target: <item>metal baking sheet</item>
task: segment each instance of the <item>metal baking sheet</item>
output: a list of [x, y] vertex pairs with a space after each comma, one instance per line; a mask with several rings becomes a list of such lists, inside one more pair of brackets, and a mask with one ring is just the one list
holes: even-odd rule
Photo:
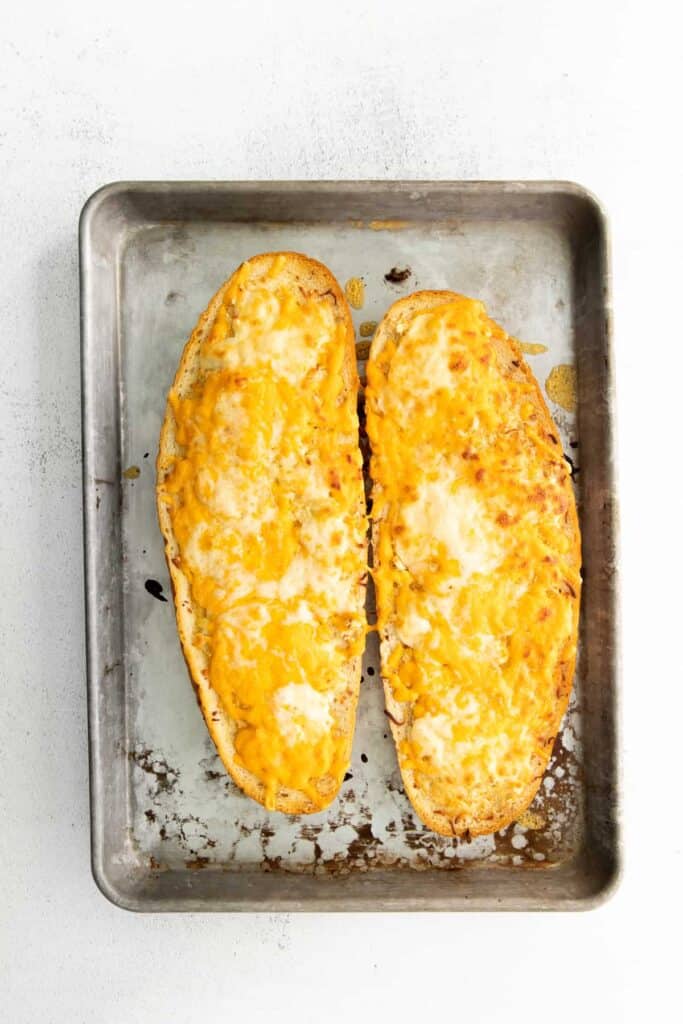
[[[85, 204], [80, 227], [82, 311], [85, 538], [93, 873], [100, 888], [115, 904], [135, 910], [341, 910], [574, 909], [596, 905], [613, 889], [619, 870], [616, 736], [615, 555], [608, 259], [605, 218], [592, 195], [568, 183], [357, 182], [353, 183], [121, 183], [104, 187]], [[356, 325], [379, 320], [392, 300], [417, 288], [451, 289], [483, 299], [492, 317], [522, 341], [549, 347], [528, 359], [542, 386], [554, 365], [575, 365], [578, 372], [578, 414], [550, 404], [576, 475], [583, 538], [584, 578], [580, 654], [573, 697], [531, 814], [495, 835], [466, 841], [439, 837], [420, 825], [403, 791], [383, 706], [375, 637], [368, 641], [351, 768], [337, 801], [322, 814], [290, 817], [266, 811], [240, 793], [222, 769], [196, 703], [178, 643], [170, 594], [154, 503], [156, 448], [166, 397], [184, 342], [214, 291], [246, 256], [279, 249], [299, 250], [325, 262], [342, 283], [353, 276], [365, 281], [365, 305], [353, 314]], [[411, 272], [402, 283], [386, 278], [394, 267]]]

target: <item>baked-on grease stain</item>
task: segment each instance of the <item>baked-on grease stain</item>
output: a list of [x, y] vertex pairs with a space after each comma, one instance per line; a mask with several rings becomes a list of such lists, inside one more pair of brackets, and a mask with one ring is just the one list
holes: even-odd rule
[[163, 602], [167, 602], [167, 598], [163, 595], [163, 586], [159, 581], [153, 578], [146, 579], [144, 584], [146, 591], [158, 600]]
[[400, 269], [397, 267], [393, 267], [389, 272], [384, 275], [384, 280], [389, 283], [394, 284], [400, 284], [405, 282], [412, 274], [411, 268], [407, 267]]
[[[129, 752], [129, 758], [146, 774], [153, 777], [155, 781], [155, 791], [153, 795], [159, 796], [162, 792], [171, 793], [175, 791], [178, 783], [180, 774], [179, 770], [170, 767], [163, 756], [155, 754], [151, 748], [142, 748]], [[146, 815], [149, 821], [153, 820]]]

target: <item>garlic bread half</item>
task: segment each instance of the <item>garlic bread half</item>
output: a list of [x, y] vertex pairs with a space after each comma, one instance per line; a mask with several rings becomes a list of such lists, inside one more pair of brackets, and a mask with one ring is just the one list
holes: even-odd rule
[[580, 535], [573, 491], [557, 430], [517, 342], [487, 316], [483, 303], [449, 292], [421, 292], [399, 300], [388, 310], [373, 339], [367, 370], [366, 414], [371, 451], [373, 557], [385, 698], [406, 790], [420, 818], [435, 832], [456, 836], [492, 833], [518, 818], [537, 791], [570, 695], [576, 657], [580, 590]]
[[365, 633], [366, 523], [357, 412], [358, 385], [351, 314], [337, 281], [326, 267], [302, 254], [285, 252], [260, 255], [244, 262], [211, 300], [185, 347], [168, 399], [157, 464], [157, 505], [174, 594], [179, 637], [206, 723], [227, 771], [247, 794], [273, 810], [307, 814], [324, 808], [336, 795], [349, 762]]

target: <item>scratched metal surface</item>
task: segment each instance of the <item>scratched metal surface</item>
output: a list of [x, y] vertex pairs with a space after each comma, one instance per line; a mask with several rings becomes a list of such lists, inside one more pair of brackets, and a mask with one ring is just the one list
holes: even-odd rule
[[[504, 905], [516, 895], [523, 905], [553, 905], [572, 900], [571, 885], [600, 893], [609, 884], [596, 881], [616, 847], [614, 763], [598, 764], [600, 742], [613, 744], [613, 706], [596, 710], [593, 689], [614, 682], [592, 674], [590, 651], [613, 640], [613, 607], [601, 600], [599, 624], [586, 618], [592, 590], [584, 602], [581, 651], [572, 700], [531, 815], [495, 835], [466, 841], [440, 837], [422, 827], [404, 793], [383, 708], [376, 640], [371, 634], [367, 646], [351, 768], [337, 800], [324, 813], [292, 817], [268, 812], [244, 796], [225, 774], [207, 732], [179, 648], [172, 606], [151, 594], [145, 581], [158, 581], [171, 598], [154, 503], [156, 446], [166, 397], [184, 342], [212, 294], [242, 260], [262, 250], [297, 249], [325, 262], [342, 284], [353, 275], [365, 281], [365, 306], [353, 311], [358, 337], [361, 322], [378, 321], [392, 300], [419, 288], [448, 288], [481, 298], [492, 316], [522, 341], [547, 345], [547, 353], [526, 356], [542, 387], [553, 366], [579, 363], [579, 417], [549, 402], [566, 450], [579, 470], [576, 480], [583, 524], [587, 496], [599, 489], [609, 498], [609, 436], [585, 462], [582, 407], [597, 392], [605, 409], [610, 384], [603, 357], [601, 379], [596, 381], [589, 342], [596, 345], [593, 303], [599, 303], [604, 328], [604, 286], [581, 262], [591, 261], [590, 212], [559, 190], [515, 216], [516, 193], [493, 192], [451, 217], [425, 194], [428, 215], [420, 218], [419, 196], [407, 203], [411, 214], [398, 224], [401, 203], [376, 201], [362, 208], [340, 201], [330, 222], [328, 195], [318, 216], [304, 188], [290, 193], [290, 209], [282, 219], [219, 215], [198, 205], [174, 218], [119, 196], [90, 216], [101, 233], [84, 254], [84, 311], [101, 299], [106, 279], [86, 269], [99, 263], [113, 292], [102, 318], [112, 317], [111, 358], [97, 380], [95, 353], [83, 362], [86, 397], [86, 514], [89, 518], [89, 565], [91, 710], [95, 874], [103, 888], [122, 905], [168, 908], [232, 905], [233, 896], [220, 897], [220, 877], [239, 876], [278, 875], [285, 897], [296, 875], [330, 879], [361, 874], [402, 880], [418, 871], [434, 876], [466, 867], [476, 903], [476, 870], [496, 866]], [[585, 551], [584, 560], [611, 581], [611, 551]], [[118, 764], [109, 784], [117, 811], [106, 811], [105, 747]], [[585, 794], [597, 785], [603, 802], [590, 808], [587, 828]], [[404, 283], [389, 283], [384, 276], [394, 267], [411, 269]], [[291, 898], [315, 906], [316, 891], [308, 887]], [[86, 317], [84, 344], [94, 347], [96, 329]], [[96, 398], [114, 391], [110, 419]], [[442, 896], [452, 907], [460, 904], [452, 886]], [[269, 887], [262, 905], [278, 903]], [[564, 894], [559, 881], [563, 867], [568, 876]], [[104, 687], [108, 708], [97, 706]], [[588, 754], [583, 736], [588, 714]]]

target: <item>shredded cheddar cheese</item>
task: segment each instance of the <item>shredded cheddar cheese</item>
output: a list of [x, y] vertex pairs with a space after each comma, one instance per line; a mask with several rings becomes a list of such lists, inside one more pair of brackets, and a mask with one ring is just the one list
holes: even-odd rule
[[357, 443], [356, 393], [344, 378], [346, 327], [331, 301], [310, 295], [293, 285], [273, 284], [281, 267], [276, 256], [268, 274], [252, 276], [248, 262], [232, 280], [208, 338], [202, 343], [190, 385], [177, 382], [169, 398], [174, 415], [177, 452], [160, 497], [169, 503], [181, 570], [188, 580], [197, 623], [192, 642], [205, 652], [209, 681], [236, 727], [234, 739], [237, 762], [265, 785], [267, 806], [272, 806], [280, 788], [306, 793], [315, 806], [322, 806], [328, 782], [344, 773], [350, 740], [336, 725], [335, 714], [347, 699], [344, 666], [362, 651], [364, 636], [361, 579], [366, 569], [361, 457]]
[[530, 767], [540, 764], [557, 727], [557, 666], [573, 663], [580, 584], [578, 557], [572, 544], [573, 498], [559, 438], [548, 432], [548, 419], [539, 403], [536, 386], [511, 359], [507, 335], [488, 318], [481, 302], [455, 297], [429, 310], [406, 315], [379, 344], [375, 341], [368, 366], [367, 428], [372, 447], [373, 509], [376, 531], [374, 576], [385, 677], [409, 727], [399, 750], [402, 767], [408, 766], [433, 805], [451, 817], [476, 813], [498, 791], [522, 792], [529, 783]]

